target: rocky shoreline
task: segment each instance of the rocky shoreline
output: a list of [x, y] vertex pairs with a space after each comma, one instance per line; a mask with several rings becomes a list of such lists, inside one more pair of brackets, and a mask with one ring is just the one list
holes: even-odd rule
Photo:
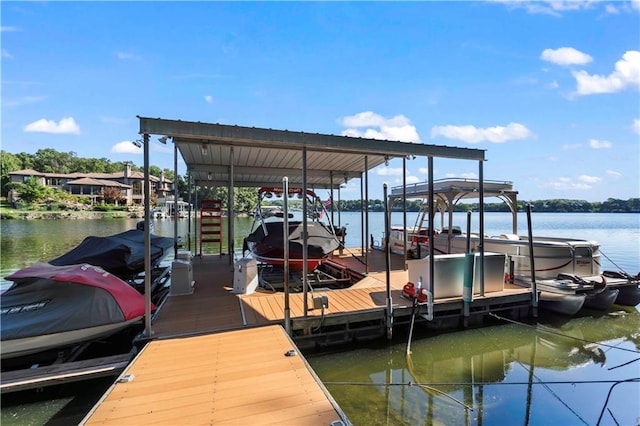
[[45, 220], [76, 219], [76, 220], [87, 219], [105, 219], [134, 218], [142, 218], [144, 214], [136, 212], [123, 212], [113, 211], [109, 212], [67, 211], [58, 211], [54, 212], [48, 211], [22, 211], [18, 210], [10, 211], [4, 211], [0, 212], [0, 220], [36, 220], [40, 219]]

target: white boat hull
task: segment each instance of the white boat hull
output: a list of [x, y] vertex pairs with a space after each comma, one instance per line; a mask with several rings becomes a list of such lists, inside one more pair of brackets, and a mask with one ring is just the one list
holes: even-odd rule
[[[595, 276], [600, 274], [600, 263], [601, 256], [598, 243], [591, 241], [565, 238], [534, 237], [533, 246], [535, 269], [535, 278], [540, 279], [556, 278], [560, 273], [573, 274], [580, 276]], [[532, 277], [528, 238], [510, 234], [503, 234], [499, 236], [488, 236], [484, 238], [484, 252], [504, 253], [513, 263], [513, 276]], [[458, 254], [467, 252], [467, 236], [463, 234], [455, 235], [442, 233], [434, 235], [434, 254]], [[429, 246], [428, 239], [424, 232], [418, 233], [410, 229], [407, 236], [407, 248], [414, 257], [424, 257], [428, 254]], [[391, 252], [404, 255], [404, 238], [402, 228], [391, 229], [389, 241]], [[472, 234], [469, 240], [470, 251], [475, 252], [480, 252], [480, 239], [478, 235]]]

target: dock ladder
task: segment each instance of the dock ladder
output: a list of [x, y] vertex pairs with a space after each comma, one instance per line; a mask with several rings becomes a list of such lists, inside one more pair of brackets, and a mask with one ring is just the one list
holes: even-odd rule
[[219, 254], [222, 255], [222, 200], [210, 200], [201, 200], [200, 217], [200, 256], [202, 257], [203, 254], [202, 249], [204, 243], [218, 243], [219, 247]]

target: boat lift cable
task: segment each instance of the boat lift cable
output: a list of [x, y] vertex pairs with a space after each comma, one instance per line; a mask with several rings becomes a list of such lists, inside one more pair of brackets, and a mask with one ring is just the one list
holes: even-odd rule
[[[492, 316], [512, 323], [534, 329], [536, 331], [540, 331], [559, 336], [569, 338], [585, 343], [605, 346], [611, 349], [617, 349], [637, 353], [638, 351], [628, 349], [596, 342], [592, 342], [587, 340], [578, 338], [553, 331], [547, 327], [533, 327], [516, 321], [501, 317], [495, 314], [491, 313]], [[573, 414], [580, 419], [583, 423], [588, 424], [585, 420], [568, 405], [548, 386], [552, 382], [542, 382], [535, 374], [531, 374], [539, 383]], [[635, 382], [640, 381], [640, 378], [634, 378], [618, 381], [614, 381], [605, 400], [600, 416], [597, 423], [599, 426], [603, 414], [608, 404], [609, 399], [614, 387], [621, 383], [630, 382]], [[634, 362], [640, 359], [638, 358], [616, 367], [617, 368]], [[517, 359], [513, 358], [515, 362], [519, 364], [524, 368], [526, 367]], [[614, 416], [609, 409], [610, 416], [615, 420]]]
[[627, 365], [631, 364], [635, 362], [640, 361], [640, 358], [637, 358], [632, 360], [616, 366], [610, 367], [609, 366], [608, 371], [610, 371]]
[[[533, 371], [533, 367], [532, 366], [528, 369], [523, 363], [512, 355], [509, 355], [510, 358], [526, 371], [530, 369], [530, 378], [535, 378], [536, 382], [543, 386], [558, 402], [564, 406], [585, 425], [589, 425], [589, 423], [585, 420], [571, 407], [549, 386], [549, 382], [542, 381]], [[534, 384], [533, 380], [531, 380], [531, 384]], [[483, 334], [488, 335], [484, 331]], [[492, 339], [489, 337], [490, 341]]]
[[[587, 385], [596, 384], [611, 384], [611, 386], [601, 412], [597, 425], [600, 425], [603, 414], [607, 406], [614, 387], [623, 383], [636, 382], [640, 382], [640, 377], [622, 380], [596, 380], [574, 381], [547, 381], [543, 382], [539, 381], [534, 383], [526, 382], [448, 382], [428, 383], [430, 384], [409, 382], [405, 383], [381, 383], [359, 382], [322, 382], [327, 386], [352, 386], [375, 387], [409, 387], [418, 386], [423, 388], [428, 387], [432, 390], [431, 386], [499, 386], [503, 385], [510, 386], [514, 385], [518, 386], [541, 385], [548, 389], [548, 385], [569, 385], [573, 386], [583, 384]], [[587, 423], [574, 412], [586, 425]]]
[[[469, 411], [474, 411], [473, 408], [445, 392], [435, 388], [432, 385], [419, 383], [413, 383], [409, 382], [408, 385], [410, 386], [414, 385], [418, 386], [424, 390], [427, 394], [434, 396], [440, 396], [461, 406]], [[410, 354], [406, 354], [406, 358], [408, 370], [412, 377], [416, 377], [413, 367], [413, 365]]]
[[640, 353], [640, 351], [632, 349], [622, 348], [616, 346], [603, 343], [590, 341], [558, 332], [550, 328], [541, 325], [533, 326], [520, 322], [503, 317], [500, 316], [494, 313], [489, 313], [489, 315], [501, 320], [538, 331], [571, 339], [579, 341], [583, 343], [598, 345], [612, 349], [616, 349], [633, 353]]
[[425, 383], [417, 382], [395, 383], [381, 383], [359, 382], [323, 381], [324, 385], [347, 386], [354, 386], [377, 387], [387, 386], [391, 387], [404, 386], [479, 386], [499, 386], [504, 385], [509, 386], [513, 385], [520, 386], [532, 384], [533, 385], [579, 385], [583, 384], [587, 385], [594, 384], [617, 384], [625, 382], [639, 382], [640, 378], [633, 378], [622, 380], [596, 380], [574, 381], [550, 381], [530, 383], [522, 381], [516, 382], [439, 382]]
[[625, 270], [618, 265], [610, 258], [603, 252], [601, 250], [600, 253], [603, 256], [610, 262], [620, 271], [628, 275]]
[[[417, 377], [414, 371], [411, 356], [411, 345], [413, 330], [415, 322], [415, 317], [418, 310], [418, 298], [414, 296], [412, 306], [411, 321], [405, 356], [408, 370], [412, 377]], [[468, 406], [461, 401], [444, 392], [425, 384], [416, 384], [419, 386], [426, 392], [431, 395], [445, 397], [468, 410], [469, 411], [473, 411], [473, 407]]]
[[[630, 379], [619, 381], [613, 384], [609, 390], [599, 417], [597, 422], [596, 425], [600, 425], [604, 412], [607, 407], [610, 398], [614, 388], [615, 387], [619, 384], [623, 383], [634, 382], [639, 382], [640, 378], [632, 378], [634, 379]], [[614, 419], [615, 422], [615, 419], [609, 409], [609, 412], [613, 419]], [[618, 424], [617, 420], [615, 424]]]

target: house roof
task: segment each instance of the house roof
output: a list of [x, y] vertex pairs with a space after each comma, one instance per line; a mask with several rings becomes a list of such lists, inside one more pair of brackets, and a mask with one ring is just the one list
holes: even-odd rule
[[119, 182], [111, 180], [98, 179], [86, 177], [81, 178], [67, 182], [66, 185], [102, 186], [105, 187], [130, 188], [133, 186], [129, 185], [123, 184]]
[[22, 170], [15, 171], [7, 173], [10, 175], [15, 175], [34, 176], [46, 176], [46, 173], [35, 171], [37, 170], [29, 169], [24, 169]]
[[[109, 180], [114, 179], [125, 179], [124, 172], [104, 173], [91, 173], [75, 172], [67, 174], [61, 173], [53, 173], [41, 172], [31, 169], [25, 169], [23, 170], [9, 172], [9, 175], [30, 176], [50, 177], [72, 179], [88, 178]], [[129, 175], [129, 179], [140, 180], [144, 180], [144, 173], [136, 171], [132, 171]], [[159, 182], [160, 178], [150, 175], [149, 179], [153, 182]], [[163, 182], [172, 183], [172, 181], [165, 178]]]

